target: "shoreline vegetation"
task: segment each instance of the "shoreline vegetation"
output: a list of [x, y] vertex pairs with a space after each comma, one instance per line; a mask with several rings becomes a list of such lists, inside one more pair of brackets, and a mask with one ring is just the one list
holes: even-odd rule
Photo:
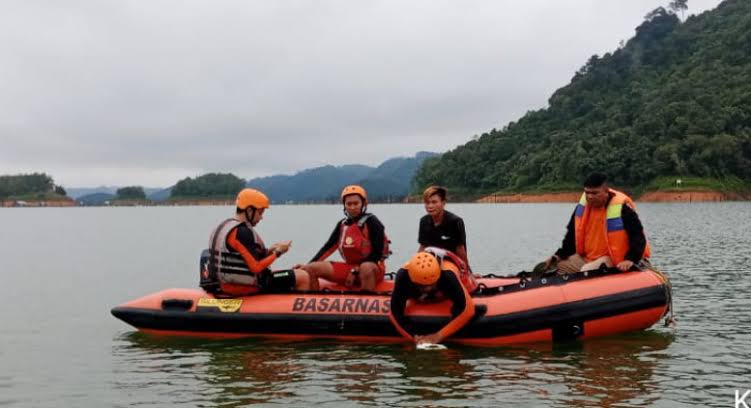
[[[100, 205], [84, 205], [69, 197], [50, 197], [42, 199], [16, 199], [12, 198], [0, 199], [0, 207], [120, 207], [171, 206], [229, 206], [234, 205], [234, 199], [225, 197], [211, 198], [189, 198], [171, 199], [163, 201], [154, 201], [143, 199], [116, 199]], [[689, 189], [652, 190], [633, 196], [636, 202], [670, 203], [685, 202], [685, 203], [700, 202], [751, 201], [751, 192], [723, 191], [707, 189], [687, 188]], [[475, 196], [466, 196], [450, 200], [456, 203], [495, 203], [499, 204], [520, 203], [576, 203], [583, 192], [579, 191], [531, 192], [507, 192]], [[398, 201], [376, 201], [372, 204], [389, 204], [422, 203], [422, 196], [412, 195]], [[332, 201], [300, 202], [279, 203], [274, 205], [324, 205], [337, 203]]]
[[[125, 200], [112, 202], [108, 204], [95, 206], [87, 205], [79, 205], [75, 200], [69, 198], [54, 200], [18, 200], [8, 199], [0, 200], [0, 207], [6, 208], [17, 207], [38, 208], [47, 207], [141, 207], [184, 206], [232, 206], [235, 200], [215, 199], [187, 200], [180, 200], [157, 202], [145, 200]], [[655, 191], [646, 193], [634, 200], [638, 202], [667, 203], [677, 203], [743, 201], [751, 201], [751, 196], [747, 195], [709, 191], [681, 191], [659, 192]], [[560, 193], [536, 194], [519, 193], [515, 194], [492, 194], [473, 200], [452, 200], [456, 203], [512, 204], [537, 203], [576, 203], [582, 192], [558, 192]], [[314, 203], [287, 203], [275, 205], [319, 205], [336, 204], [331, 202], [318, 202]], [[390, 204], [398, 204], [419, 203], [421, 198], [416, 199], [408, 199], [398, 202], [390, 202]], [[384, 204], [379, 201], [372, 204]]]
[[[87, 201], [82, 198], [75, 199], [67, 196], [65, 189], [54, 184], [52, 177], [40, 172], [26, 175], [0, 176], [0, 207], [80, 207], [89, 206], [112, 207], [159, 206], [233, 206], [236, 192], [248, 185], [244, 180], [231, 174], [210, 173], [193, 179], [187, 178], [179, 182], [165, 199], [153, 199], [147, 196], [142, 186], [130, 186], [118, 188], [115, 195], [104, 194], [100, 201]], [[739, 178], [733, 176], [722, 178], [672, 176], [662, 176], [654, 179], [647, 185], [632, 187], [622, 187], [615, 184], [616, 189], [622, 190], [639, 202], [702, 202], [751, 201], [751, 185]], [[551, 184], [521, 191], [501, 191], [481, 193], [471, 190], [449, 189], [450, 201], [466, 203], [576, 203], [582, 192], [581, 186], [570, 184]], [[371, 203], [422, 203], [422, 197], [419, 193], [409, 195], [377, 196]], [[302, 200], [275, 200], [271, 195], [273, 204], [301, 205], [332, 204], [339, 202], [335, 196], [330, 195], [325, 198]]]

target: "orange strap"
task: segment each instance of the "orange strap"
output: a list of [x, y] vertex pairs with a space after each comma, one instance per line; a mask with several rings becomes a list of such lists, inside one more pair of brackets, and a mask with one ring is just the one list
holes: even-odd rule
[[475, 308], [473, 300], [464, 286], [465, 285], [461, 285], [465, 300], [465, 309], [455, 318], [443, 327], [438, 333], [442, 340], [449, 337], [462, 328], [471, 320], [475, 313]]
[[396, 329], [402, 336], [408, 340], [413, 341], [414, 341], [414, 337], [411, 335], [402, 327], [394, 316], [393, 313], [389, 313], [389, 318], [393, 325]]
[[238, 252], [243, 258], [246, 264], [252, 273], [258, 274], [270, 266], [277, 258], [273, 252], [261, 260], [259, 262], [250, 252], [237, 238], [237, 229], [234, 229], [229, 235], [227, 239], [227, 245]]

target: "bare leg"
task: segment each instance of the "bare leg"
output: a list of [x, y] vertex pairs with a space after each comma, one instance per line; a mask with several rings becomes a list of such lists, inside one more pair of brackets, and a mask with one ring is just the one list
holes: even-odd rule
[[330, 262], [313, 262], [303, 266], [302, 269], [306, 271], [309, 277], [309, 290], [316, 291], [320, 289], [320, 287], [318, 278], [322, 278], [330, 280], [333, 275], [334, 271], [332, 266]]
[[575, 254], [563, 260], [559, 261], [557, 265], [558, 270], [560, 274], [567, 274], [576, 273], [580, 271], [582, 266], [587, 262], [579, 255]]
[[308, 273], [303, 269], [294, 269], [295, 277], [295, 290], [310, 290], [311, 280]]
[[604, 256], [596, 259], [582, 266], [580, 270], [583, 271], [587, 271], [599, 269], [600, 265], [604, 263], [608, 267], [613, 267], [612, 259], [608, 256]]
[[375, 291], [376, 283], [376, 277], [379, 270], [378, 265], [372, 262], [365, 262], [360, 265], [359, 270], [360, 279], [361, 283], [361, 290], [371, 292]]

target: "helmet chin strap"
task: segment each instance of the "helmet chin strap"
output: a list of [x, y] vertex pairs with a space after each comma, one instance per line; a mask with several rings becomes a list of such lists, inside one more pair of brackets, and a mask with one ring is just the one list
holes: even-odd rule
[[344, 212], [346, 218], [349, 219], [355, 218], [365, 214], [367, 208], [367, 204], [364, 203], [361, 209], [359, 214], [355, 217], [350, 216], [345, 206], [343, 209], [343, 213]]
[[[256, 208], [252, 206], [248, 206], [244, 211], [245, 211], [245, 215], [248, 223], [252, 226], [254, 226], [253, 221], [255, 214], [257, 210]], [[252, 208], [252, 212], [249, 213], [249, 212]]]

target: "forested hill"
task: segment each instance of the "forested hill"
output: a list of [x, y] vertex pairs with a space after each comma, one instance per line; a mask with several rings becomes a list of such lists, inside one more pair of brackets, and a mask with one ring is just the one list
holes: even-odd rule
[[556, 91], [549, 99], [549, 108], [530, 112], [500, 130], [493, 130], [437, 158], [426, 160], [415, 176], [417, 191], [429, 183], [441, 183], [457, 191], [476, 193], [503, 191], [552, 190], [578, 186], [585, 175], [593, 171], [605, 171], [618, 186], [643, 187], [660, 176], [691, 176], [725, 180], [747, 186], [751, 178], [751, 0], [726, 0], [715, 9], [681, 22], [674, 12], [659, 8], [648, 14], [634, 36], [620, 48], [601, 57], [593, 56], [573, 77], [570, 83]]
[[378, 202], [399, 200], [409, 194], [411, 187], [410, 183], [417, 169], [424, 160], [437, 154], [428, 152], [418, 152], [414, 157], [398, 157], [387, 160], [375, 168], [358, 164], [339, 166], [326, 166], [303, 170], [293, 175], [276, 175], [248, 180], [248, 186], [260, 189], [266, 193], [273, 202], [277, 203], [294, 202], [298, 203], [313, 202], [336, 202], [343, 187], [349, 184], [360, 184], [367, 189], [371, 202]]

